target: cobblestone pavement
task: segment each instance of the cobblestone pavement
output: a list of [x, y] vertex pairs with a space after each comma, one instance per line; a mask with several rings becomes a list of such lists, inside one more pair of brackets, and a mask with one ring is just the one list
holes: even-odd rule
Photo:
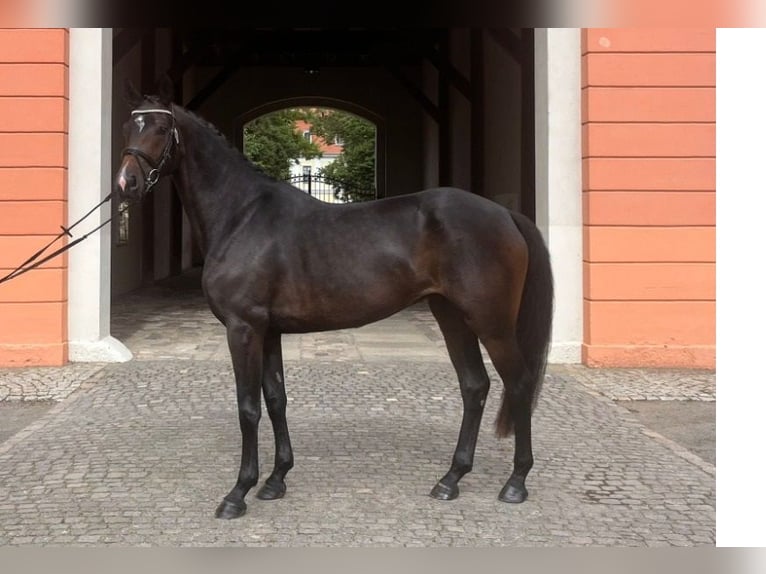
[[23, 369], [13, 368], [0, 369], [0, 401], [60, 401], [66, 398], [78, 388], [80, 384], [102, 369], [104, 365], [91, 363], [73, 363], [64, 367], [28, 368]]
[[[535, 465], [528, 479], [530, 499], [522, 505], [505, 505], [495, 499], [511, 468], [513, 441], [494, 439], [491, 425], [502, 385], [491, 367], [492, 386], [473, 471], [462, 480], [460, 498], [450, 502], [433, 501], [426, 494], [449, 465], [460, 421], [460, 398], [455, 376], [429, 313], [422, 305], [365, 329], [292, 337], [284, 341], [289, 420], [296, 459], [285, 499], [267, 503], [248, 496], [248, 514], [235, 521], [215, 521], [212, 511], [236, 478], [240, 443], [233, 378], [220, 328], [201, 304], [199, 294], [190, 290], [171, 297], [158, 292], [128, 297], [115, 307], [113, 333], [132, 349], [137, 359], [124, 364], [70, 366], [56, 370], [0, 371], [0, 389], [21, 389], [5, 395], [5, 401], [46, 396], [60, 401], [43, 416], [0, 445], [0, 545], [132, 545], [473, 546], [627, 546], [714, 545], [715, 541], [715, 468], [662, 436], [655, 436], [614, 400], [629, 397], [714, 400], [714, 374], [669, 371], [591, 370], [576, 366], [551, 366], [533, 421]], [[268, 474], [273, 456], [273, 437], [266, 417], [261, 426], [261, 473]], [[52, 380], [57, 393], [46, 391], [45, 379]]]

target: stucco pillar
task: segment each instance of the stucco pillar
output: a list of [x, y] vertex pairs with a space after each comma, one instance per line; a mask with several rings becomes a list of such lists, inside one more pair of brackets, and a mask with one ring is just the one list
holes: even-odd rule
[[583, 288], [581, 138], [581, 31], [577, 28], [535, 29], [535, 94], [536, 210], [537, 224], [545, 236], [551, 255], [555, 285], [555, 306], [550, 363], [580, 363], [583, 333]]
[[[91, 28], [70, 30], [68, 211], [70, 224], [84, 215], [110, 191], [111, 183], [112, 29]], [[69, 252], [68, 301], [69, 357], [70, 361], [126, 361], [133, 357], [130, 351], [118, 341], [110, 336], [110, 292], [111, 225], [107, 225]], [[111, 210], [108, 202], [76, 228], [76, 236], [109, 218]]]

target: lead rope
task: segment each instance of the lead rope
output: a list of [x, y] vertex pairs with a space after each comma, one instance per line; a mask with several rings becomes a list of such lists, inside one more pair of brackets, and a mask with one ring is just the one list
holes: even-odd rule
[[[65, 236], [72, 238], [71, 230], [83, 221], [99, 208], [110, 200], [113, 194], [110, 192], [104, 199], [77, 221], [68, 227], [61, 226], [62, 232], [46, 245], [31, 256], [8, 274], [0, 279], [0, 284], [4, 283], [38, 267], [68, 250], [86, 239], [91, 235], [105, 226], [113, 220], [111, 217], [93, 229], [41, 259], [38, 260], [50, 247], [60, 239]], [[121, 215], [131, 205], [127, 203], [119, 210], [118, 215]]]

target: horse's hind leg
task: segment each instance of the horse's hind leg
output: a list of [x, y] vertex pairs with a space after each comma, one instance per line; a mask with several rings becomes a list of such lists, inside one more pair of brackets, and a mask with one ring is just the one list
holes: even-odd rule
[[284, 496], [286, 489], [284, 478], [286, 474], [293, 466], [293, 455], [286, 418], [286, 408], [287, 402], [285, 388], [281, 344], [281, 336], [277, 333], [269, 333], [266, 338], [264, 349], [263, 393], [268, 413], [272, 423], [275, 442], [275, 459], [274, 470], [257, 493], [257, 498], [264, 500], [271, 500], [280, 498]]
[[450, 469], [434, 487], [430, 494], [434, 499], [449, 500], [456, 498], [459, 494], [458, 481], [472, 469], [475, 449], [485, 402], [489, 387], [489, 379], [482, 358], [476, 335], [468, 328], [460, 312], [448, 301], [440, 296], [432, 296], [429, 300], [430, 307], [443, 333], [450, 357], [458, 377], [463, 403], [463, 417], [457, 445]]
[[504, 385], [504, 395], [501, 410], [507, 410], [504, 416], [510, 416], [515, 437], [514, 464], [512, 474], [500, 492], [499, 499], [504, 502], [519, 503], [525, 501], [528, 493], [525, 484], [525, 480], [533, 465], [533, 457], [531, 441], [531, 419], [535, 382], [527, 367], [515, 335], [481, 339]]

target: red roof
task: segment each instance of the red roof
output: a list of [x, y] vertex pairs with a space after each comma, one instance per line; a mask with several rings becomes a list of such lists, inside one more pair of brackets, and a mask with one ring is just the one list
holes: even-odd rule
[[[322, 138], [312, 134], [312, 140], [319, 148], [323, 154], [338, 155], [343, 151], [343, 145], [329, 144]], [[295, 120], [295, 130], [300, 132], [302, 134], [307, 131], [311, 131], [311, 124], [303, 120]]]

